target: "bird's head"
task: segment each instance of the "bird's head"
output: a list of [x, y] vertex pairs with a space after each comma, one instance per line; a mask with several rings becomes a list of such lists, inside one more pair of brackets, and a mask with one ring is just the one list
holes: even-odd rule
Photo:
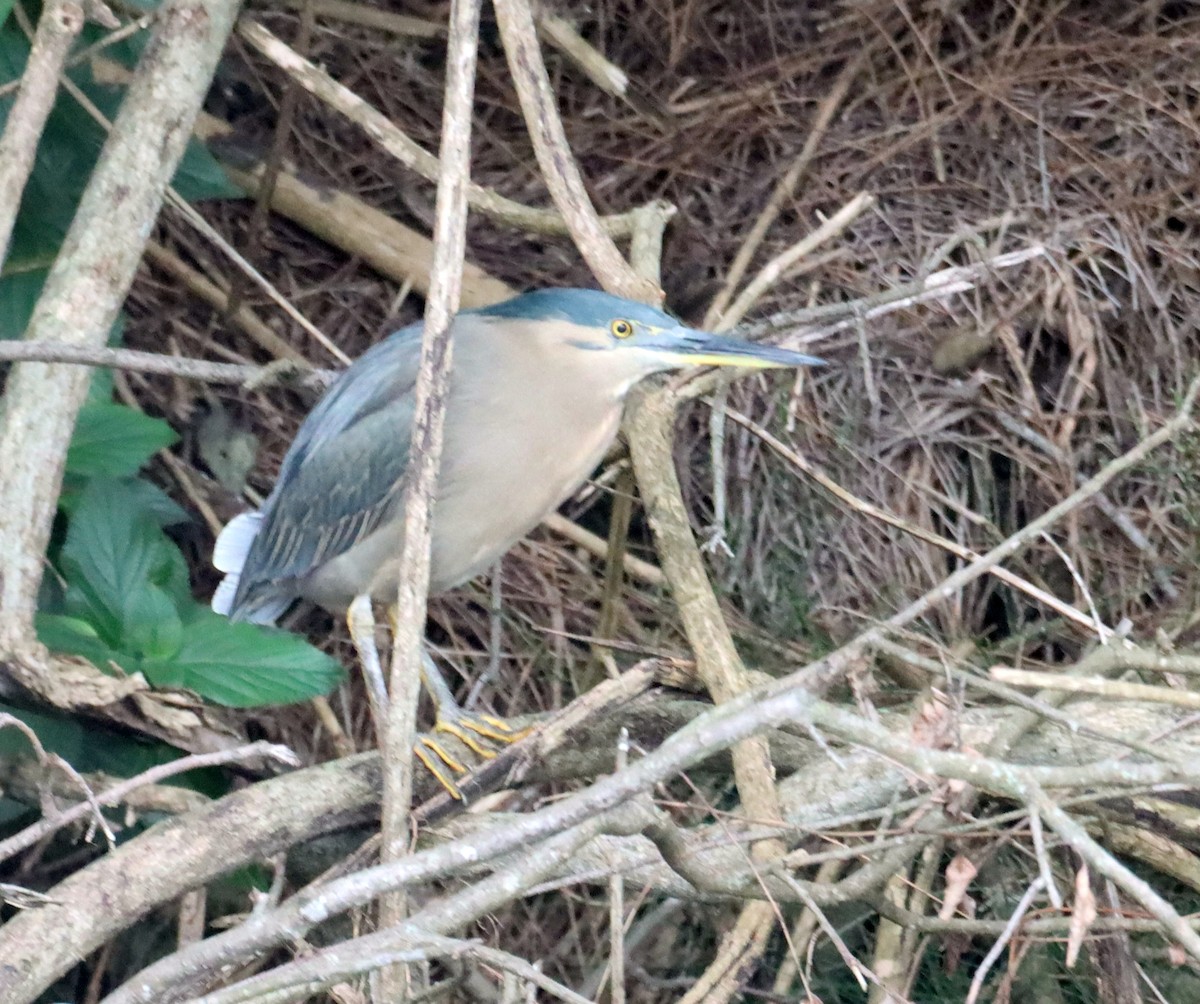
[[547, 289], [528, 293], [479, 312], [503, 324], [509, 323], [534, 329], [551, 360], [574, 361], [613, 380], [617, 393], [624, 393], [634, 382], [652, 373], [694, 366], [723, 366], [759, 369], [824, 365], [823, 360], [792, 351], [693, 329], [655, 308], [595, 290], [579, 289]]

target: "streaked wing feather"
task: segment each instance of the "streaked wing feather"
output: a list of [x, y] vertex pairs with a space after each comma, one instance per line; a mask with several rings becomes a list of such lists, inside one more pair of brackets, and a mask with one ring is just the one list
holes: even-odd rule
[[420, 328], [402, 329], [368, 351], [338, 381], [305, 420], [283, 462], [275, 489], [262, 510], [263, 521], [242, 569], [234, 610], [266, 592], [278, 592], [340, 555], [377, 529], [397, 502], [400, 482], [406, 467], [409, 433], [413, 416], [413, 390], [419, 362]]

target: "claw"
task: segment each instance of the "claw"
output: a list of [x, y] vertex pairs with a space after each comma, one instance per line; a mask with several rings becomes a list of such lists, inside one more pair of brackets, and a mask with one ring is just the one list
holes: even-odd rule
[[477, 755], [485, 759], [495, 759], [496, 753], [481, 744], [468, 730], [473, 731], [486, 738], [494, 738], [485, 731], [480, 731], [469, 718], [465, 717], [457, 720], [453, 719], [439, 718], [435, 726], [435, 731], [453, 735], [468, 748]]
[[462, 801], [463, 797], [454, 780], [442, 770], [444, 766], [459, 774], [466, 774], [467, 768], [452, 757], [446, 750], [433, 740], [422, 738], [413, 748], [414, 755], [421, 761], [429, 772], [454, 800]]

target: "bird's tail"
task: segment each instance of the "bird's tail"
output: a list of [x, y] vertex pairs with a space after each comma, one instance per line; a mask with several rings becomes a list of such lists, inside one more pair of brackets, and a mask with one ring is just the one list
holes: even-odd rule
[[211, 599], [211, 606], [214, 611], [235, 620], [267, 624], [274, 623], [295, 600], [291, 597], [285, 598], [266, 596], [251, 602], [243, 601], [235, 605], [242, 570], [251, 547], [260, 530], [263, 517], [259, 511], [250, 511], [237, 516], [228, 523], [219, 534], [214, 547], [213, 566], [225, 575]]

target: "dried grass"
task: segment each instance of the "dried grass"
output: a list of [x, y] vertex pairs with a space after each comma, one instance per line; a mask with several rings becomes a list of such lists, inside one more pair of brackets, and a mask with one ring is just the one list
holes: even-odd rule
[[[758, 315], [869, 296], [949, 264], [965, 264], [1040, 241], [1053, 251], [1048, 261], [993, 275], [976, 293], [903, 311], [815, 346], [836, 364], [806, 380], [789, 433], [786, 381], [754, 379], [734, 389], [733, 404], [786, 437], [856, 495], [982, 552], [1170, 414], [1200, 349], [1197, 292], [1200, 13], [1173, 2], [746, 4], [715, 0], [596, 1], [567, 8], [586, 37], [632, 77], [637, 92], [632, 105], [601, 93], [554, 54], [547, 55], [569, 135], [598, 206], [612, 212], [661, 196], [681, 207], [667, 244], [664, 272], [674, 308], [698, 319], [776, 181], [800, 151], [815, 107], [849, 60], [860, 60], [848, 97], [756, 261], [783, 250], [860, 189], [878, 196], [878, 209], [855, 222], [834, 253], [773, 290]], [[741, 626], [752, 622], [792, 656], [842, 638], [937, 583], [953, 565], [943, 552], [839, 506], [799, 478], [752, 437], [731, 425], [727, 435], [731, 557], [714, 559], [714, 571]], [[1108, 625], [1127, 619], [1142, 638], [1183, 625], [1193, 614], [1200, 449], [1185, 441], [1107, 495], [1112, 506], [1150, 542], [1139, 543], [1094, 506], [1075, 515], [1056, 537]], [[504, 560], [497, 673], [481, 701], [500, 714], [560, 706], [586, 676], [601, 582], [597, 565], [542, 533]], [[419, 303], [395, 303], [396, 286], [287, 224], [273, 220], [256, 263], [336, 343], [355, 355], [390, 326], [417, 318]], [[310, 55], [430, 149], [436, 149], [441, 86], [439, 45], [320, 21]], [[353, 127], [303, 96], [287, 154], [307, 177], [352, 192], [419, 228], [431, 220], [432, 187], [403, 172]], [[924, 625], [935, 640], [1007, 651], [1008, 659], [1060, 661], [1076, 656], [1087, 637], [994, 582], [982, 579]], [[555, 894], [516, 906], [495, 921], [506, 950], [545, 960], [548, 974], [578, 987], [605, 954], [605, 904]], [[485, 29], [479, 84], [474, 177], [530, 204], [547, 202], [493, 31]], [[178, 290], [145, 273], [132, 298], [131, 343], [255, 358], [252, 347]], [[469, 235], [470, 258], [516, 287], [590, 283], [567, 240], [520, 234], [476, 216]], [[469, 679], [489, 667], [489, 587], [479, 583], [434, 604], [442, 639]], [[251, 144], [268, 141], [284, 80], [243, 53], [231, 57], [225, 90], [246, 95], [236, 123]], [[664, 597], [630, 583], [624, 596], [620, 639], [644, 650], [684, 651], [680, 631]], [[236, 401], [265, 442], [255, 482], [264, 490], [302, 413], [302, 401], [277, 392]], [[683, 421], [677, 450], [697, 529], [712, 522], [706, 409], [700, 405]], [[673, 919], [673, 945], [644, 956], [653, 976], [696, 973], [710, 954], [702, 911], [689, 911], [689, 924]], [[1013, 570], [1085, 610], [1085, 599], [1059, 554], [1046, 542], [1017, 558]], [[272, 720], [269, 728], [318, 759], [331, 751], [301, 710]], [[189, 390], [154, 380], [137, 381], [147, 407], [186, 420]], [[227, 235], [244, 244], [248, 205], [224, 204], [205, 210]], [[371, 741], [355, 683], [337, 706], [359, 746]], [[183, 229], [167, 223], [165, 237], [197, 267], [220, 269]], [[933, 361], [971, 338], [985, 349], [976, 363], [939, 372]], [[791, 663], [748, 629], [743, 634], [769, 670]], [[603, 533], [606, 498], [570, 506]], [[283, 38], [295, 37], [295, 15], [260, 12]], [[321, 350], [289, 328], [299, 350], [323, 365]], [[214, 506], [226, 514], [237, 504], [210, 484]], [[678, 989], [647, 990], [634, 1000], [669, 1000]], [[646, 528], [635, 525], [635, 546], [647, 546]]]

